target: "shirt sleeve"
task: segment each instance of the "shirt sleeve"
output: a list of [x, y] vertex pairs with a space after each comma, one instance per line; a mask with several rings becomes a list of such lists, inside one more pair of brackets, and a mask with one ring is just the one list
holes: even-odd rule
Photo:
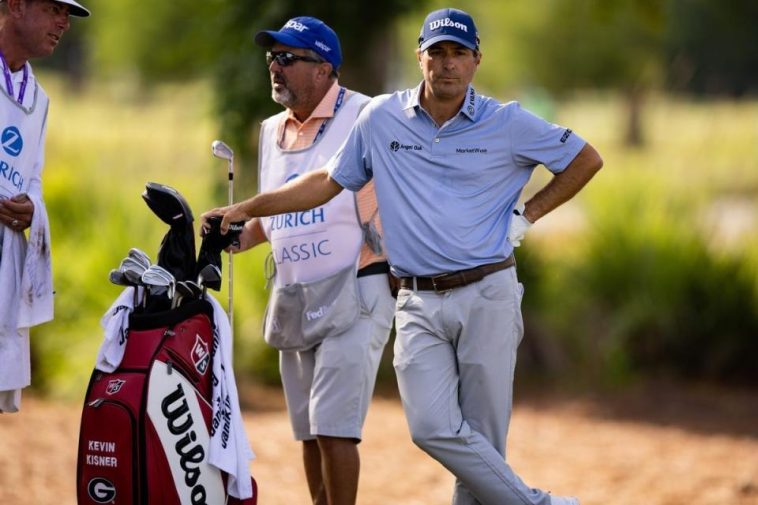
[[570, 129], [550, 123], [526, 110], [516, 103], [515, 108], [509, 122], [514, 161], [516, 165], [529, 169], [541, 163], [553, 173], [563, 172], [587, 142]]
[[365, 107], [359, 115], [345, 142], [337, 152], [327, 163], [325, 167], [329, 173], [331, 178], [344, 188], [353, 191], [359, 191], [373, 176], [371, 165], [370, 144], [370, 135], [368, 131], [370, 105]]

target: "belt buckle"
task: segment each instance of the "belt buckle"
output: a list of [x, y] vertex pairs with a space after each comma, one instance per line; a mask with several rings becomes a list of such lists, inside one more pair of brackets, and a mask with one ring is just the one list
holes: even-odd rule
[[437, 275], [431, 277], [432, 285], [434, 289], [435, 293], [440, 294], [446, 293], [452, 291], [453, 288], [443, 289], [439, 289], [437, 285], [437, 280], [439, 279], [443, 279], [450, 276], [450, 274], [446, 273], [445, 273]]

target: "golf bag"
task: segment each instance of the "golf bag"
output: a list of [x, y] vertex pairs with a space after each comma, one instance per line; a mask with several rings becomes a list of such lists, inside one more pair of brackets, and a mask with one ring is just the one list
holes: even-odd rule
[[172, 310], [151, 314], [132, 314], [123, 358], [120, 367], [110, 374], [95, 369], [89, 384], [82, 415], [77, 468], [77, 495], [79, 504], [167, 505], [234, 504], [254, 505], [258, 500], [253, 480], [253, 498], [242, 501], [226, 496], [226, 475], [208, 463], [209, 441], [212, 431], [222, 427], [212, 417], [212, 383], [211, 362], [213, 339], [213, 308], [206, 300], [197, 300]]
[[[170, 227], [160, 246], [157, 265], [153, 265], [146, 253], [133, 248], [117, 270], [112, 270], [109, 279], [115, 284], [128, 287], [106, 314], [118, 323], [115, 328], [105, 324], [105, 339], [87, 390], [81, 418], [77, 470], [77, 498], [80, 505], [106, 504], [123, 505], [256, 505], [257, 499], [256, 484], [244, 467], [233, 470], [240, 479], [251, 478], [252, 498], [241, 500], [228, 496], [227, 488], [228, 475], [210, 463], [211, 449], [226, 469], [236, 457], [239, 464], [242, 444], [237, 438], [241, 425], [236, 394], [229, 395], [230, 356], [223, 353], [225, 332], [221, 327], [214, 334], [214, 300], [206, 296], [206, 288], [220, 290], [220, 252], [225, 245], [213, 236], [203, 240], [202, 269], [196, 260], [192, 213], [185, 199], [174, 189], [157, 183], [148, 183], [142, 197], [154, 213]], [[213, 366], [226, 370], [219, 375]], [[247, 488], [238, 481], [235, 489]]]

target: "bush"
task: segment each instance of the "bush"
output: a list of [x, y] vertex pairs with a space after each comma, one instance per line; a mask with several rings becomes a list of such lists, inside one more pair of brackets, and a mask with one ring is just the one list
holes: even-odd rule
[[549, 307], [559, 312], [552, 318], [570, 349], [587, 370], [608, 380], [621, 380], [636, 372], [663, 372], [691, 378], [757, 382], [758, 376], [753, 357], [758, 353], [758, 298], [754, 271], [744, 252], [714, 253], [703, 238], [708, 235], [697, 228], [696, 197], [684, 195], [677, 199], [652, 186], [646, 181], [644, 185], [627, 184], [623, 187], [595, 193], [591, 211], [592, 225], [585, 238], [586, 249], [579, 262], [569, 268]]

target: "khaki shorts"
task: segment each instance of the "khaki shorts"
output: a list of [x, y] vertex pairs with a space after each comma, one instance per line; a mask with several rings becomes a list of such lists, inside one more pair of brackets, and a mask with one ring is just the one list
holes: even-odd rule
[[389, 337], [394, 314], [395, 300], [391, 295], [386, 274], [377, 274], [358, 278], [361, 303], [361, 315], [353, 326], [341, 334], [326, 338], [317, 346], [306, 351], [280, 351], [280, 372], [295, 440], [313, 440], [317, 435], [360, 439], [369, 403], [373, 393], [379, 361]]

